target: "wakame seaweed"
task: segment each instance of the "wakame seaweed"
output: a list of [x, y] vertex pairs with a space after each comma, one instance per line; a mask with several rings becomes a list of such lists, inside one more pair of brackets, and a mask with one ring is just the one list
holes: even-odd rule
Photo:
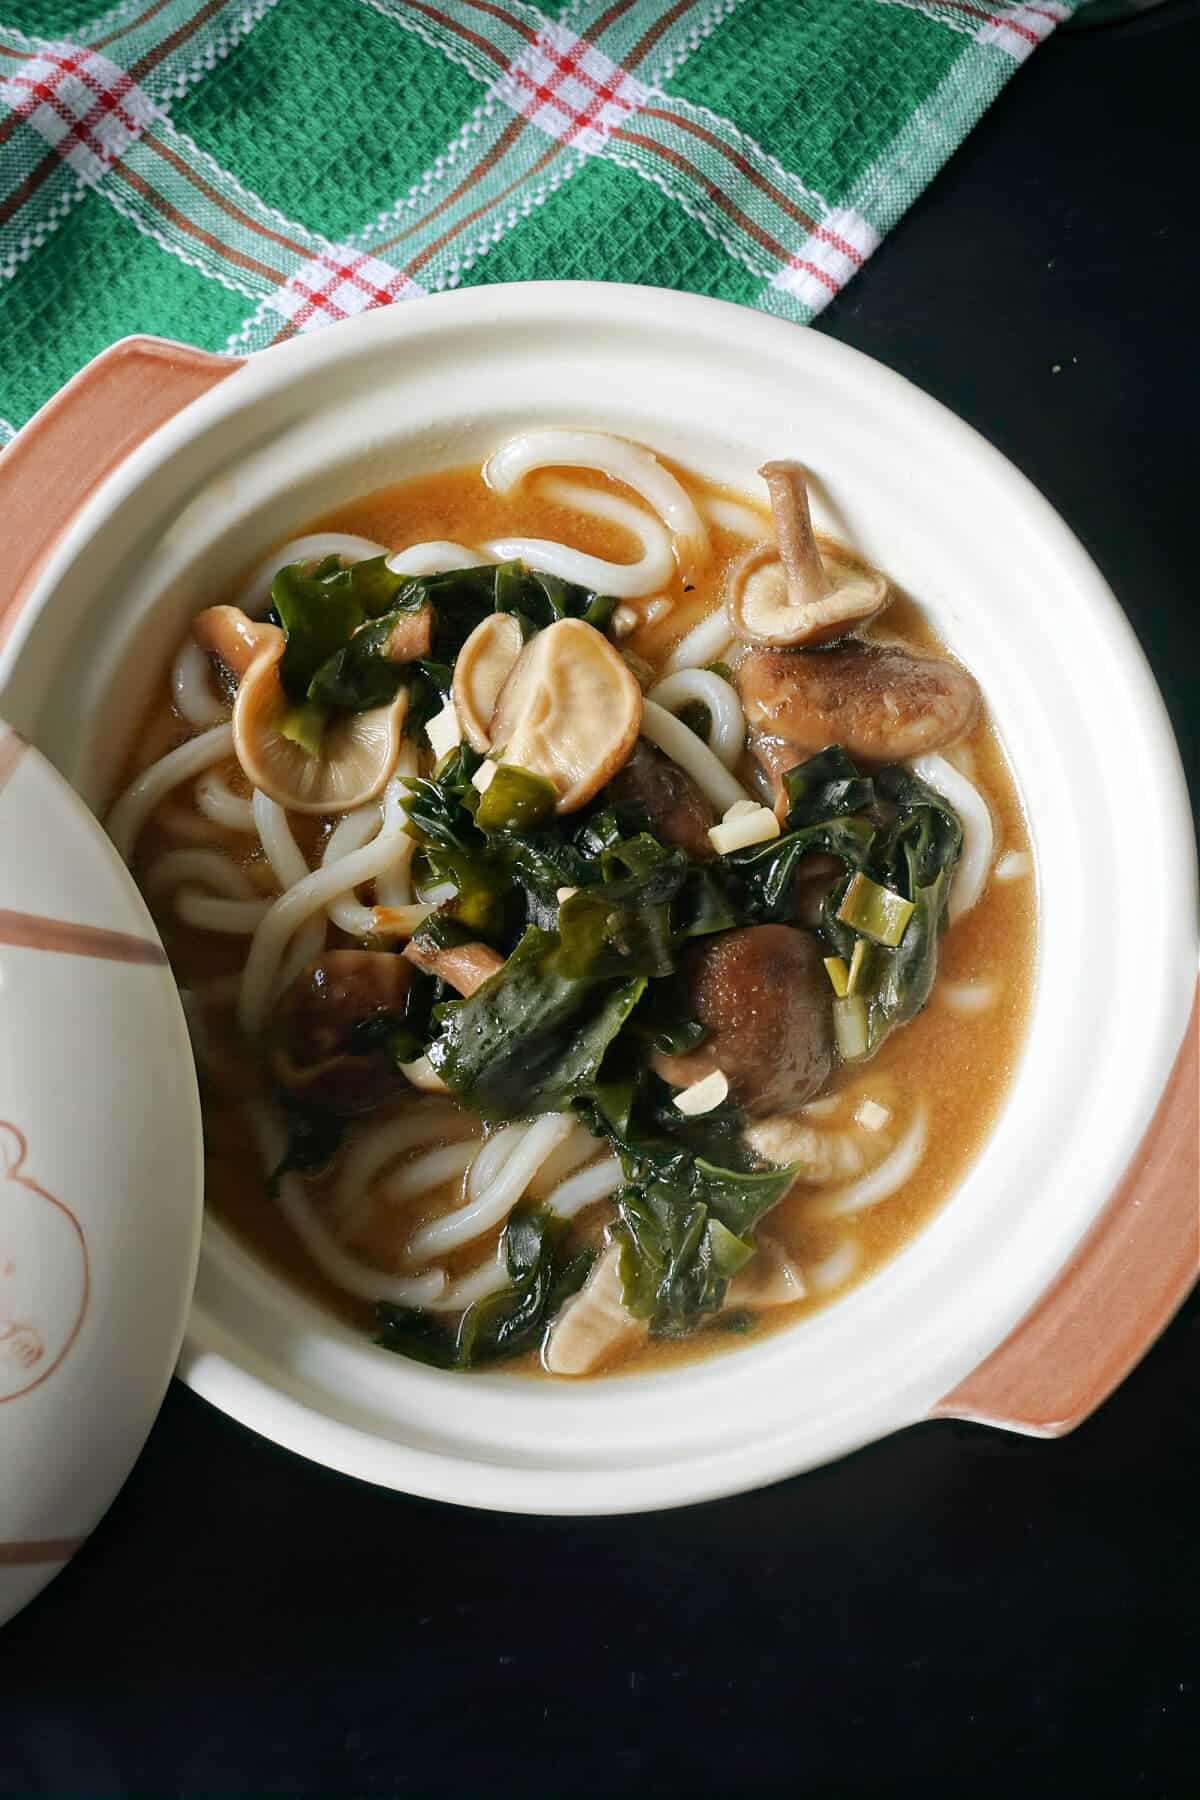
[[[303, 564], [286, 565], [276, 573], [271, 590], [271, 608], [286, 636], [279, 677], [293, 704], [355, 712], [390, 703], [405, 682], [410, 687], [405, 732], [414, 737], [445, 701], [454, 661], [471, 631], [494, 610], [515, 614], [526, 636], [565, 617], [579, 618], [603, 630], [616, 602], [582, 586], [528, 570], [516, 562], [416, 577], [394, 574], [381, 555], [344, 568], [331, 556], [307, 573]], [[390, 638], [403, 617], [420, 611], [431, 607], [431, 640], [428, 654], [411, 662], [397, 662], [386, 654]], [[320, 729], [309, 729], [308, 738], [319, 745]]]
[[[721, 1306], [729, 1281], [753, 1252], [754, 1227], [790, 1186], [798, 1171], [765, 1166], [744, 1147], [742, 1114], [729, 1102], [698, 1118], [685, 1119], [648, 1063], [654, 1046], [680, 1052], [702, 1040], [679, 964], [693, 939], [708, 932], [790, 918], [800, 859], [815, 850], [837, 857], [846, 872], [828, 893], [820, 933], [827, 950], [851, 960], [857, 935], [835, 917], [849, 877], [861, 872], [913, 903], [914, 911], [896, 948], [871, 944], [859, 967], [872, 1048], [923, 1005], [932, 984], [948, 889], [962, 847], [961, 825], [940, 797], [901, 767], [865, 775], [834, 745], [785, 775], [789, 817], [781, 837], [727, 856], [699, 862], [644, 831], [622, 836], [620, 820], [600, 803], [579, 817], [541, 816], [535, 828], [509, 827], [498, 807], [498, 830], [480, 830], [475, 753], [461, 744], [429, 779], [411, 782], [410, 826], [428, 877], [452, 879], [459, 893], [421, 932], [444, 943], [482, 936], [507, 956], [504, 965], [472, 995], [434, 1008], [426, 1054], [451, 1092], [492, 1124], [570, 1108], [620, 1155], [625, 1177], [613, 1226], [626, 1305], [658, 1335], [686, 1333]], [[458, 1366], [532, 1342], [548, 1316], [549, 1277], [529, 1270], [481, 1310], [463, 1343], [430, 1333], [426, 1323], [391, 1312], [381, 1342]]]
[[374, 1310], [379, 1331], [375, 1341], [382, 1347], [437, 1367], [463, 1369], [509, 1357], [537, 1347], [546, 1327], [563, 1303], [581, 1287], [594, 1260], [591, 1251], [570, 1252], [568, 1223], [545, 1208], [523, 1202], [514, 1209], [504, 1230], [503, 1253], [509, 1282], [499, 1290], [474, 1302], [454, 1326], [418, 1309], [378, 1302]]

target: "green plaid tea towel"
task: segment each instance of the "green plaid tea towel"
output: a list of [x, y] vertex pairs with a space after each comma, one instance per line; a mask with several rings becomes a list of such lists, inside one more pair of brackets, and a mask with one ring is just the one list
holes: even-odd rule
[[80, 0], [0, 0], [0, 444], [85, 361], [121, 335], [142, 330], [242, 353], [364, 310], [464, 284], [536, 278], [616, 279], [697, 290], [806, 323], [838, 292], [951, 153], [1021, 61], [1075, 9], [1080, 0], [730, 0], [478, 0], [124, 0], [97, 19]]

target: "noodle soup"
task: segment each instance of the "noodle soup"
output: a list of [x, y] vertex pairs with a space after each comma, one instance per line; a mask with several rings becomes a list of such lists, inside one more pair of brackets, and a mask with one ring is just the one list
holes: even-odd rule
[[485, 465], [440, 472], [365, 496], [266, 557], [237, 593], [195, 619], [142, 731], [109, 827], [155, 910], [192, 1022], [207, 1122], [207, 1203], [274, 1268], [390, 1349], [447, 1367], [498, 1366], [575, 1377], [737, 1346], [828, 1303], [890, 1256], [957, 1185], [995, 1117], [1019, 1048], [1030, 988], [1035, 925], [1032, 859], [1018, 798], [974, 681], [936, 643], [917, 606], [846, 550], [812, 534], [803, 472], [785, 463], [764, 470], [770, 504], [722, 491], [601, 434], [528, 431], [500, 447]]

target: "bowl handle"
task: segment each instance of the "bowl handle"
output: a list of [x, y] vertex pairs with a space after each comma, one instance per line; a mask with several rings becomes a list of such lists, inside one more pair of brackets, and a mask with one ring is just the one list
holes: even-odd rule
[[0, 597], [0, 644], [14, 625], [43, 562], [82, 505], [122, 459], [183, 408], [241, 367], [244, 359], [217, 355], [144, 335], [121, 340], [91, 361], [45, 404], [0, 453], [0, 565], [5, 577]]
[[1156, 1113], [1107, 1208], [1050, 1289], [995, 1352], [931, 1409], [930, 1416], [971, 1420], [1056, 1438], [1075, 1428], [1112, 1393], [1168, 1323], [1196, 1280], [1200, 1265], [1200, 991], [1187, 1030]]

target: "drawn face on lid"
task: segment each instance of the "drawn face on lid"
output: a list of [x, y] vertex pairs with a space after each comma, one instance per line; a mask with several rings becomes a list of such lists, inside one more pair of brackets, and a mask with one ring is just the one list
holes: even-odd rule
[[88, 1258], [82, 1230], [72, 1211], [25, 1174], [26, 1144], [22, 1133], [12, 1124], [0, 1120], [0, 1404], [17, 1399], [45, 1381], [62, 1362], [76, 1338], [86, 1309], [89, 1281]]

